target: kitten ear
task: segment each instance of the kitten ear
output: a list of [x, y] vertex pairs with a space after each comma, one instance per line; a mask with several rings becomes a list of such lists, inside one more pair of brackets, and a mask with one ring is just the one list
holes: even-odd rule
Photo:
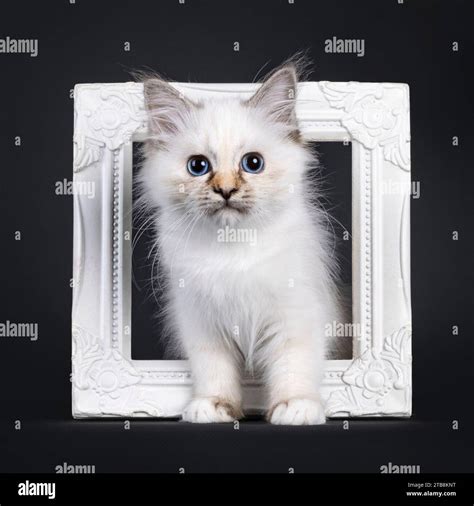
[[185, 126], [190, 113], [195, 104], [185, 97], [173, 87], [164, 80], [157, 78], [151, 78], [144, 81], [144, 89], [145, 105], [148, 115], [149, 129], [152, 137], [160, 137], [174, 134]]
[[259, 89], [249, 100], [249, 104], [255, 107], [264, 109], [273, 121], [284, 123], [297, 129], [297, 124], [295, 108], [295, 102], [298, 79], [296, 66], [290, 63], [282, 66], [267, 77]]

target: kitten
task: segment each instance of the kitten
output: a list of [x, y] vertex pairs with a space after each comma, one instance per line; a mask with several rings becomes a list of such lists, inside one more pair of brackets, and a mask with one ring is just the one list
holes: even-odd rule
[[336, 267], [324, 221], [324, 212], [310, 200], [307, 173], [314, 165], [314, 156], [301, 137], [295, 112], [295, 96], [299, 71], [293, 63], [287, 63], [272, 73], [250, 99], [212, 98], [195, 103], [179, 94], [176, 89], [160, 78], [149, 78], [144, 81], [145, 99], [149, 122], [149, 137], [146, 144], [145, 159], [138, 181], [147, 206], [154, 209], [159, 259], [167, 280], [167, 318], [181, 349], [189, 361], [193, 376], [193, 399], [183, 412], [183, 419], [192, 422], [229, 422], [243, 416], [240, 380], [245, 369], [258, 372], [263, 378], [268, 395], [268, 420], [274, 424], [320, 424], [325, 422], [320, 390], [326, 348], [325, 325], [339, 320], [339, 304], [334, 275]]

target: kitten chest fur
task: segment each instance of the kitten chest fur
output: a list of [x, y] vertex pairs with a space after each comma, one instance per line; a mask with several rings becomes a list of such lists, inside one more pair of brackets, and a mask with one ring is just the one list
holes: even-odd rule
[[[183, 311], [196, 316], [196, 339], [200, 339], [200, 332], [204, 333], [203, 339], [217, 335], [226, 341], [227, 346], [241, 353], [250, 368], [260, 361], [259, 351], [262, 345], [291, 331], [292, 322], [287, 321], [288, 309], [293, 309], [294, 318], [299, 318], [302, 312], [309, 310], [309, 315], [319, 308], [316, 295], [326, 290], [327, 274], [318, 258], [323, 253], [318, 242], [318, 231], [304, 206], [296, 206], [284, 213], [269, 227], [252, 229], [257, 242], [219, 242], [217, 238], [220, 228], [195, 226], [188, 236], [179, 233], [167, 235], [162, 242], [163, 262], [170, 267], [168, 272], [174, 319], [179, 319]], [[167, 229], [166, 221], [173, 218], [163, 213], [161, 222], [163, 230]], [[245, 224], [239, 224], [235, 231], [244, 230]], [[322, 230], [319, 239], [324, 242], [325, 238]]]

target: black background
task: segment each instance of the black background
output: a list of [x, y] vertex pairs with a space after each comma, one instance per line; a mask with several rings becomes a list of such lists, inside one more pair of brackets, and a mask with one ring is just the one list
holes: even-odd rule
[[[1, 231], [2, 235], [0, 321], [39, 323], [39, 341], [0, 340], [0, 472], [51, 471], [60, 463], [96, 465], [96, 471], [176, 472], [182, 466], [189, 472], [286, 472], [290, 466], [297, 472], [378, 472], [384, 463], [420, 465], [422, 472], [473, 471], [472, 422], [472, 204], [472, 86], [467, 73], [472, 64], [472, 2], [455, 1], [323, 1], [208, 1], [188, 0], [181, 6], [177, 0], [132, 2], [79, 0], [72, 5], [65, 1], [22, 1], [3, 3], [0, 8], [0, 37], [39, 38], [39, 57], [17, 54], [0, 54]], [[421, 198], [412, 202], [413, 395], [414, 417], [410, 420], [352, 420], [348, 431], [339, 420], [320, 427], [272, 427], [259, 420], [244, 422], [238, 431], [231, 426], [197, 426], [172, 422], [132, 421], [130, 430], [124, 430], [122, 421], [72, 421], [70, 413], [70, 335], [72, 231], [72, 198], [54, 194], [56, 180], [71, 179], [73, 107], [70, 91], [77, 82], [117, 82], [129, 80], [129, 70], [148, 66], [178, 81], [217, 82], [250, 82], [265, 62], [275, 66], [295, 51], [307, 48], [315, 63], [311, 80], [408, 82], [411, 96], [412, 179], [421, 183]], [[324, 40], [331, 37], [365, 39], [365, 57], [324, 53]], [[460, 51], [452, 52], [452, 41], [459, 41]], [[14, 136], [21, 136], [21, 147], [14, 147]], [[460, 146], [452, 146], [451, 137], [459, 136]], [[460, 335], [452, 336], [452, 325], [458, 325]], [[459, 231], [459, 241], [452, 241], [452, 230]], [[233, 52], [234, 41], [240, 41], [240, 52]], [[14, 241], [14, 232], [20, 230], [22, 241]], [[14, 420], [22, 421], [22, 430], [15, 430]], [[130, 53], [123, 50], [125, 40], [131, 43]], [[459, 422], [459, 430], [453, 430], [453, 419]]]

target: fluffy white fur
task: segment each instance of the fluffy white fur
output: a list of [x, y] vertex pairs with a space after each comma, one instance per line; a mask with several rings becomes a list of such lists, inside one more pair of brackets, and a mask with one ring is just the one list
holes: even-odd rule
[[[272, 74], [250, 100], [215, 98], [195, 104], [181, 96], [174, 88], [158, 77], [145, 80], [145, 92], [150, 128], [144, 164], [139, 175], [139, 183], [147, 206], [154, 208], [159, 259], [167, 280], [167, 317], [178, 343], [190, 363], [194, 380], [194, 396], [182, 419], [193, 422], [229, 422], [242, 415], [241, 377], [245, 369], [262, 374], [268, 393], [268, 420], [275, 424], [321, 424], [325, 418], [319, 390], [326, 348], [325, 325], [340, 318], [334, 278], [335, 264], [322, 211], [309, 200], [306, 173], [315, 164], [311, 152], [299, 137], [294, 107], [297, 76], [295, 66], [287, 64]], [[204, 154], [212, 164], [212, 174], [192, 177], [185, 169], [189, 156]], [[256, 151], [264, 157], [265, 169], [259, 174], [244, 174], [239, 165], [242, 155]], [[233, 230], [250, 230], [257, 242], [219, 242], [218, 235], [226, 226]], [[229, 201], [239, 209], [229, 208], [220, 194], [213, 191], [212, 184], [229, 189], [239, 187]]]

